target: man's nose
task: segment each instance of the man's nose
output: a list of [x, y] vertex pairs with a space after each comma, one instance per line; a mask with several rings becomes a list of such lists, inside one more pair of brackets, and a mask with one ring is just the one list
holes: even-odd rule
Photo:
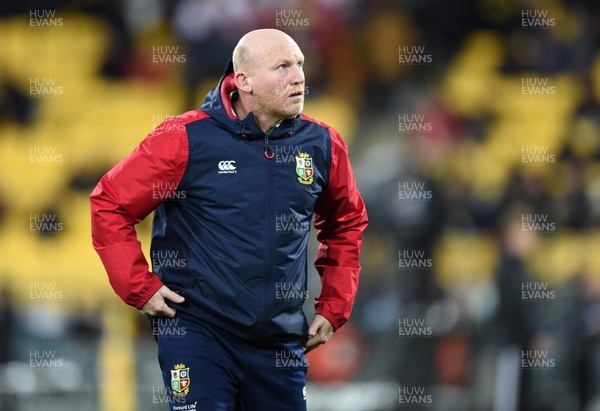
[[305, 79], [303, 70], [299, 67], [295, 65], [294, 65], [292, 69], [291, 76], [291, 83], [294, 84], [298, 84], [303, 83]]

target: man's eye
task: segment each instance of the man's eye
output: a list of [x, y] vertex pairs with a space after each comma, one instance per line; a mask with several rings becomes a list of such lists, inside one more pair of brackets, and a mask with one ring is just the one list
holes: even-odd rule
[[277, 69], [283, 69], [287, 67], [285, 64], [282, 64], [278, 66]]

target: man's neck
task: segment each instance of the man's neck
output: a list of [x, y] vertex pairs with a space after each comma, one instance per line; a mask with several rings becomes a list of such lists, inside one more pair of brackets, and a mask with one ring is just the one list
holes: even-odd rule
[[[264, 133], [266, 133], [270, 130], [276, 125], [281, 122], [281, 120], [277, 120], [270, 117], [266, 115], [254, 112], [254, 117], [255, 121]], [[239, 98], [232, 103], [232, 107], [237, 117], [241, 120], [245, 119], [248, 114], [250, 110], [247, 109]]]

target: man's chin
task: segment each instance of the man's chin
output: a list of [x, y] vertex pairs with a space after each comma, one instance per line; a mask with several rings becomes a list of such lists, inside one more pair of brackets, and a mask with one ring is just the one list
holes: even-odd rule
[[302, 103], [299, 107], [281, 112], [282, 118], [286, 119], [290, 119], [295, 117], [303, 111], [303, 105]]

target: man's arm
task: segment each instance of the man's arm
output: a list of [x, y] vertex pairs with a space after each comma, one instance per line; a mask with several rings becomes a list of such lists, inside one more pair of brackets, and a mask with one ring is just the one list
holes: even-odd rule
[[320, 243], [315, 266], [321, 278], [322, 288], [320, 296], [315, 299], [316, 319], [319, 323], [309, 329], [318, 334], [320, 329], [326, 328], [319, 316], [324, 317], [335, 330], [341, 327], [349, 318], [357, 291], [360, 269], [359, 259], [362, 240], [362, 233], [368, 222], [366, 210], [362, 199], [358, 191], [349, 160], [347, 147], [335, 129], [330, 129], [332, 141], [332, 157], [328, 185], [317, 201], [315, 209], [315, 227], [318, 231], [317, 237]]
[[[162, 202], [166, 195], [174, 192], [186, 168], [188, 156], [188, 143], [184, 125], [176, 118], [168, 118], [143, 140], [136, 149], [106, 174], [100, 181], [91, 194], [92, 233], [93, 245], [102, 260], [112, 286], [116, 293], [128, 304], [140, 309], [156, 294], [168, 297], [170, 292], [156, 275], [150, 272], [134, 227]], [[159, 307], [160, 301], [155, 297], [152, 302]]]

